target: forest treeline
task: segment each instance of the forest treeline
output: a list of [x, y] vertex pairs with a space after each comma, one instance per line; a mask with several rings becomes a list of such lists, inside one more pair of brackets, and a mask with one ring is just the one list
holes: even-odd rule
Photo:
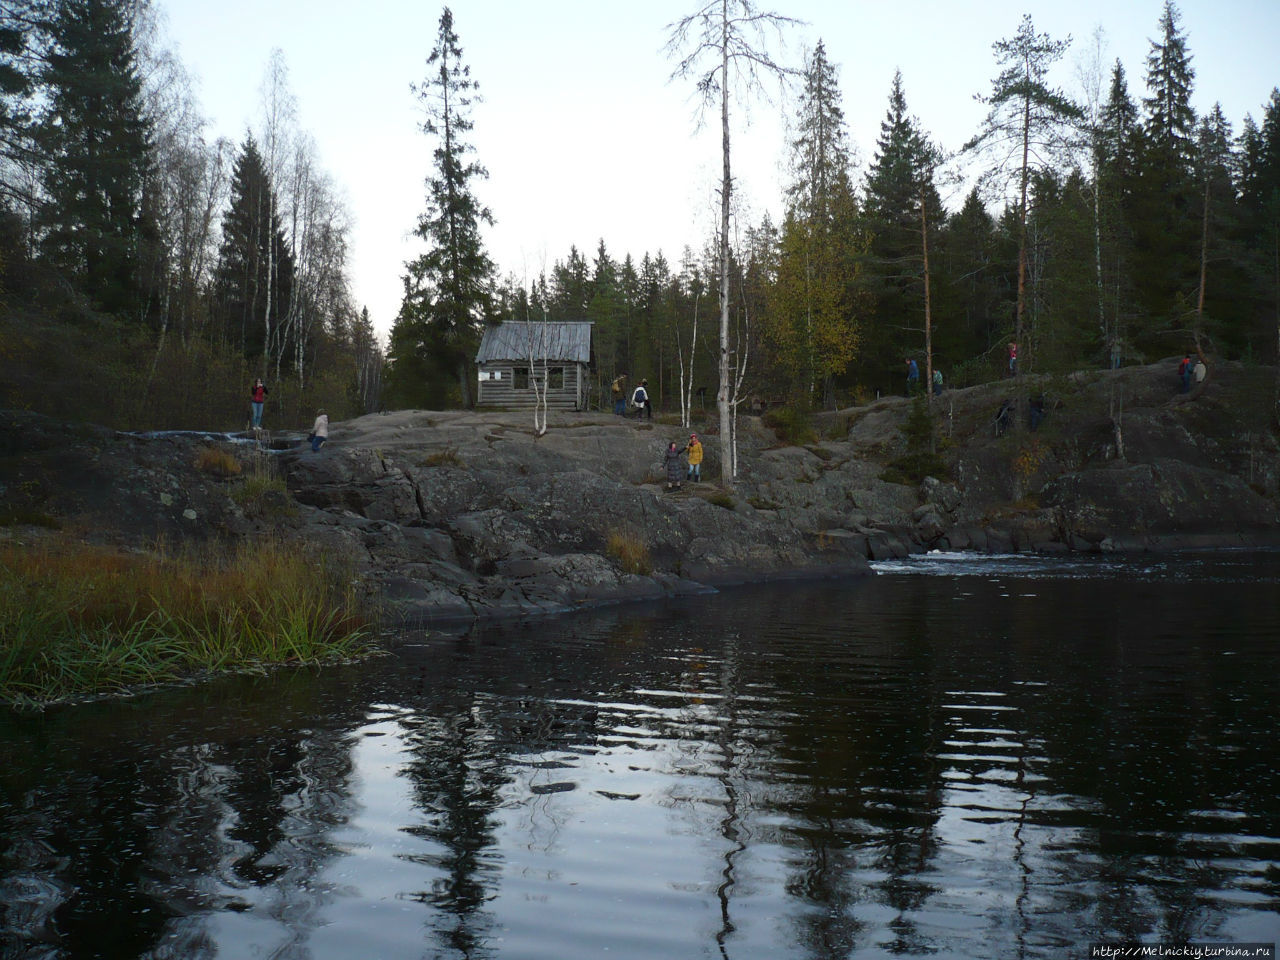
[[[0, 6], [0, 362], [4, 402], [124, 426], [242, 426], [249, 380], [262, 375], [272, 387], [268, 424], [302, 426], [321, 404], [337, 419], [384, 406], [434, 407], [473, 403], [475, 350], [485, 324], [508, 319], [591, 320], [599, 389], [620, 372], [647, 378], [660, 407], [718, 387], [722, 349], [731, 354], [736, 398], [754, 395], [810, 406], [850, 403], [903, 388], [906, 357], [958, 386], [998, 376], [1015, 341], [1023, 370], [1048, 372], [1133, 363], [1188, 352], [1272, 364], [1280, 346], [1280, 90], [1259, 91], [1259, 115], [1233, 124], [1218, 106], [1197, 114], [1192, 47], [1171, 1], [1160, 9], [1148, 56], [1131, 81], [1124, 64], [1095, 58], [1069, 93], [1051, 84], [1069, 45], [1036, 31], [1028, 16], [994, 47], [987, 117], [968, 143], [945, 151], [908, 107], [908, 77], [886, 78], [887, 108], [871, 158], [857, 167], [843, 113], [838, 67], [819, 41], [795, 75], [789, 173], [780, 221], [733, 219], [727, 259], [716, 236], [675, 256], [573, 247], [532, 283], [503, 275], [484, 249], [484, 228], [495, 219], [476, 192], [486, 170], [467, 142], [475, 89], [447, 7], [418, 92], [435, 152], [417, 232], [424, 251], [405, 266], [405, 295], [385, 357], [369, 317], [353, 301], [348, 280], [349, 214], [298, 121], [282, 53], [266, 64], [256, 118], [238, 143], [212, 137], [180, 61], [164, 47], [149, 0], [8, 0]], [[733, 329], [731, 340], [715, 331], [726, 289]]]
[[283, 54], [277, 51], [265, 67], [257, 119], [238, 144], [210, 136], [191, 82], [177, 58], [164, 47], [149, 0], [6, 0], [0, 7], [0, 351], [6, 404], [127, 427], [244, 427], [251, 379], [261, 375], [271, 387], [268, 426], [308, 425], [317, 406], [327, 406], [336, 417], [363, 413], [376, 405], [384, 361], [369, 315], [354, 305], [347, 276], [350, 218], [307, 133], [298, 127]]
[[[1280, 335], [1280, 90], [1259, 91], [1259, 120], [1247, 115], [1236, 128], [1217, 105], [1201, 116], [1193, 109], [1194, 57], [1175, 5], [1153, 11], [1156, 37], [1133, 85], [1124, 63], [1094, 56], [1071, 93], [1052, 85], [1050, 73], [1067, 65], [1068, 42], [1039, 33], [1025, 16], [1011, 36], [994, 44], [987, 118], [969, 142], [947, 153], [909, 108], [906, 77], [888, 78], [887, 106], [872, 158], [857, 170], [841, 105], [838, 68], [820, 41], [797, 73], [790, 169], [782, 221], [733, 222], [731, 275], [734, 369], [743, 373], [743, 393], [810, 406], [850, 403], [904, 388], [906, 358], [943, 370], [947, 383], [964, 385], [1004, 374], [1009, 343], [1017, 342], [1022, 371], [1049, 372], [1137, 363], [1185, 353], [1273, 364]], [[393, 406], [428, 406], [469, 401], [464, 363], [486, 321], [592, 320], [598, 389], [620, 372], [647, 377], [660, 406], [675, 407], [681, 384], [716, 397], [720, 282], [716, 237], [670, 261], [662, 252], [620, 253], [601, 238], [593, 250], [574, 247], [532, 283], [498, 276], [476, 238], [449, 264], [421, 262], [391, 336], [388, 399]], [[484, 170], [465, 143], [467, 98], [457, 97], [452, 117], [452, 154], [441, 148], [419, 235], [436, 251], [460, 218], [475, 228], [492, 217], [473, 197]], [[448, 9], [427, 85], [467, 93], [474, 89]], [[466, 300], [464, 284], [481, 293]]]

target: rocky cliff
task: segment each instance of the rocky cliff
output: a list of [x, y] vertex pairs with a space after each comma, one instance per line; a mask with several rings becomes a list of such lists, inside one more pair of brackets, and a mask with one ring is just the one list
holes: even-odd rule
[[[310, 550], [341, 554], [398, 617], [414, 620], [562, 612], [589, 603], [696, 593], [730, 582], [868, 572], [868, 561], [931, 549], [1083, 551], [1276, 544], [1278, 448], [1266, 416], [1269, 371], [1224, 366], [1192, 394], [1179, 394], [1172, 363], [1061, 378], [1028, 378], [948, 392], [934, 402], [938, 474], [910, 481], [901, 468], [910, 403], [899, 397], [816, 417], [814, 437], [786, 444], [757, 417], [740, 419], [740, 478], [729, 490], [720, 488], [718, 437], [706, 436], [705, 482], [666, 492], [659, 463], [666, 442], [689, 437], [678, 425], [629, 421], [606, 414], [553, 414], [547, 434], [535, 437], [530, 415], [505, 412], [395, 412], [332, 425], [330, 442], [317, 455], [294, 433], [261, 438], [192, 432], [139, 435], [65, 424], [21, 412], [0, 413], [0, 488], [5, 536], [35, 538], [45, 529], [131, 548], [274, 533]], [[1009, 423], [996, 422], [1006, 401], [1014, 412]]]

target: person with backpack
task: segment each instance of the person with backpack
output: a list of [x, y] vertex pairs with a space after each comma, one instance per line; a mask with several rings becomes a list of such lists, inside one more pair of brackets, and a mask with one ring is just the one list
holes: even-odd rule
[[632, 403], [637, 408], [636, 416], [638, 420], [643, 414], [648, 420], [652, 420], [652, 409], [647, 390], [647, 379], [642, 379], [632, 395]]
[[1181, 393], [1189, 393], [1193, 368], [1193, 364], [1188, 353], [1183, 358], [1178, 367], [1178, 373], [1181, 383]]

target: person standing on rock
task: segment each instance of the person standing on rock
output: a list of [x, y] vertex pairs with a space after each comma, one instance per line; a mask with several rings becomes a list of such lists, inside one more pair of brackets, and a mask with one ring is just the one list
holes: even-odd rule
[[686, 448], [677, 448], [676, 441], [671, 441], [664, 455], [663, 463], [666, 471], [667, 479], [666, 490], [681, 489], [684, 470], [680, 459]]
[[909, 398], [916, 392], [919, 386], [919, 373], [918, 366], [915, 360], [911, 358], [905, 358], [907, 383], [906, 388], [906, 394]]
[[329, 422], [326, 412], [323, 408], [319, 408], [312, 430], [310, 438], [312, 451], [317, 453], [327, 439]]
[[1010, 377], [1016, 377], [1018, 372], [1018, 346], [1016, 342], [1010, 342], [1008, 345], [1008, 372]]
[[626, 387], [627, 375], [624, 372], [613, 380], [610, 388], [613, 402], [613, 411], [615, 415], [621, 416], [625, 414], [626, 404], [626, 396], [625, 391]]
[[647, 379], [642, 379], [633, 394], [632, 401], [637, 409], [636, 416], [638, 420], [643, 414], [647, 419], [652, 420], [652, 409], [647, 390]]
[[251, 389], [251, 429], [260, 429], [265, 399], [269, 392], [261, 378], [256, 378]]
[[1188, 353], [1184, 357], [1180, 363], [1178, 369], [1178, 373], [1181, 384], [1181, 393], [1189, 393], [1193, 368], [1193, 364]]
[[687, 448], [688, 471], [687, 478], [690, 482], [700, 482], [700, 471], [703, 460], [704, 449], [696, 433], [691, 434]]

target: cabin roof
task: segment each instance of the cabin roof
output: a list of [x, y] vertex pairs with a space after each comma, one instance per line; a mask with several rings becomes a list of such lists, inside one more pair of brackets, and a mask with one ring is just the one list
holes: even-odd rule
[[476, 357], [476, 363], [508, 361], [525, 362], [534, 359], [589, 364], [591, 354], [591, 322], [532, 322], [509, 321], [486, 327]]

